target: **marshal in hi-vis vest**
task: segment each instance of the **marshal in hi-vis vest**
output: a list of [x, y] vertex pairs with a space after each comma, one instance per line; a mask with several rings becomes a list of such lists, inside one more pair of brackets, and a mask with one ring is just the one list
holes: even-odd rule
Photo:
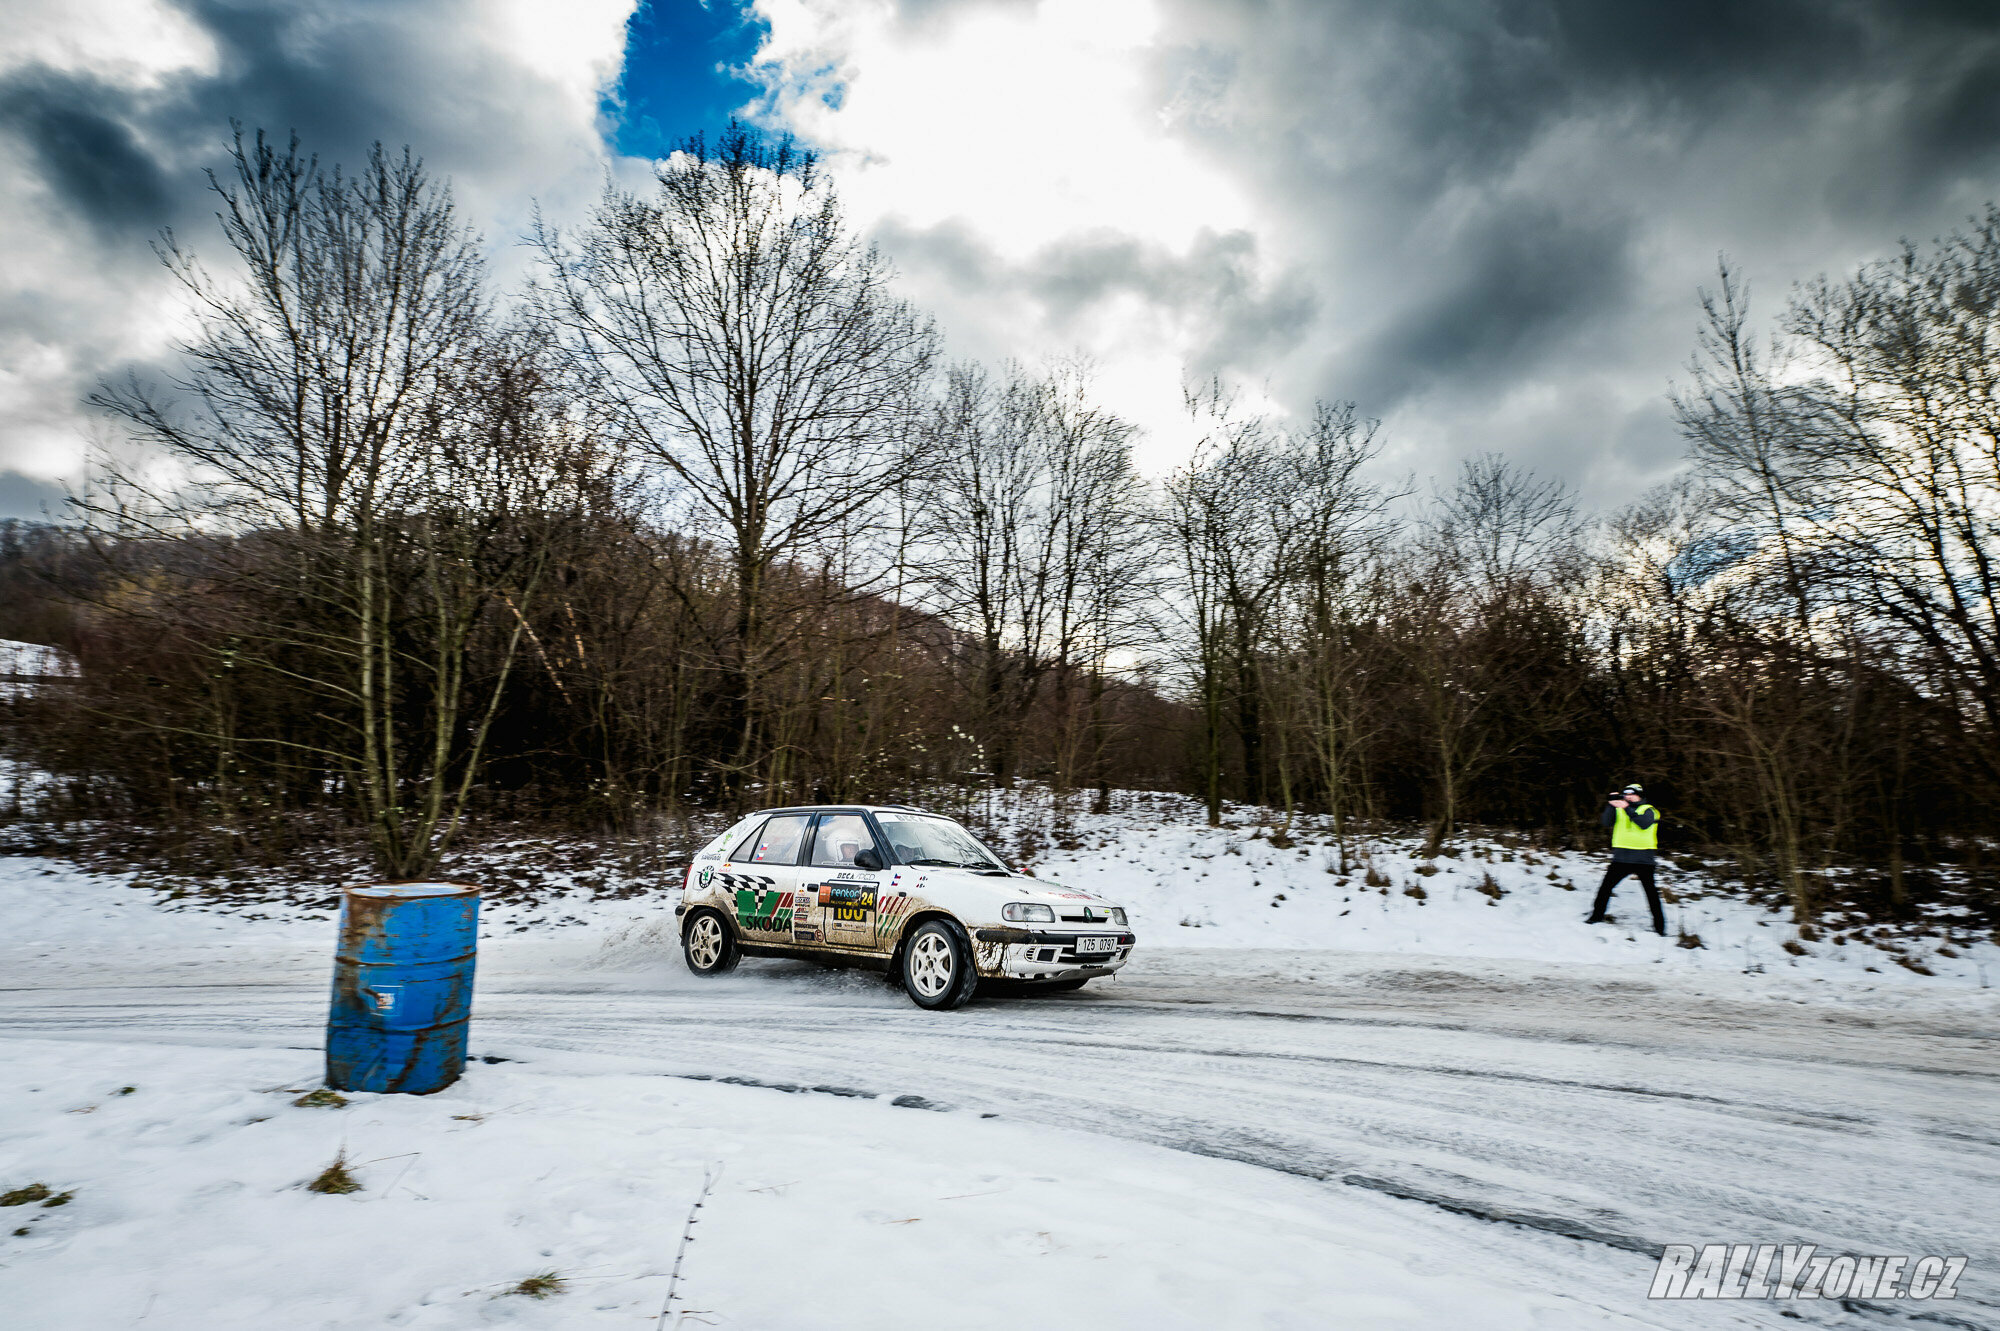
[[[1618, 808], [1612, 832], [1612, 846], [1616, 849], [1657, 850], [1659, 825], [1658, 811], [1648, 804], [1640, 804], [1633, 810]], [[1641, 827], [1629, 816], [1633, 812], [1653, 812], [1656, 820], [1648, 827]]]

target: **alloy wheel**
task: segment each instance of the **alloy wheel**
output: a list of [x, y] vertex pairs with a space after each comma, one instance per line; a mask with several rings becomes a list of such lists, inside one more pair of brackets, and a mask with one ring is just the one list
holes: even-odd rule
[[956, 960], [946, 939], [938, 933], [926, 933], [912, 944], [909, 965], [909, 981], [924, 998], [937, 998], [951, 986], [955, 973]]
[[712, 915], [703, 915], [696, 920], [690, 929], [687, 946], [690, 958], [699, 969], [706, 970], [715, 966], [721, 955], [724, 943], [720, 925]]

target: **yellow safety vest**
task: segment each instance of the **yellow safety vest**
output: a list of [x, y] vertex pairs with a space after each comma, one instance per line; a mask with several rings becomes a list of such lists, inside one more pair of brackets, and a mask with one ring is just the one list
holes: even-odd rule
[[[1657, 810], [1648, 804], [1641, 804], [1636, 810], [1618, 809], [1612, 832], [1612, 846], [1617, 849], [1632, 849], [1657, 850], [1660, 823], [1657, 817]], [[1641, 827], [1628, 815], [1636, 811], [1653, 811], [1657, 818], [1650, 827]]]

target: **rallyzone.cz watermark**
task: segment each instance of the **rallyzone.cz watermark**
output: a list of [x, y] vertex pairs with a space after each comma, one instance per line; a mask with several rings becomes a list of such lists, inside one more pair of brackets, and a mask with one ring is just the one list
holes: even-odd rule
[[1968, 1263], [1966, 1256], [1854, 1255], [1822, 1255], [1813, 1244], [1776, 1245], [1714, 1244], [1702, 1246], [1666, 1245], [1648, 1295], [1651, 1299], [1885, 1299], [1945, 1300], [1957, 1297], [1956, 1283]]

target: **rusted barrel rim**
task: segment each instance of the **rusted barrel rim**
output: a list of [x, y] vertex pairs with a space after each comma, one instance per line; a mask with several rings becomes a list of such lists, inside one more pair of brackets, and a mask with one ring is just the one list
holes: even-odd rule
[[343, 888], [343, 895], [355, 895], [378, 900], [413, 899], [425, 899], [472, 895], [478, 895], [483, 889], [474, 885], [437, 881], [404, 883], [366, 883]]

